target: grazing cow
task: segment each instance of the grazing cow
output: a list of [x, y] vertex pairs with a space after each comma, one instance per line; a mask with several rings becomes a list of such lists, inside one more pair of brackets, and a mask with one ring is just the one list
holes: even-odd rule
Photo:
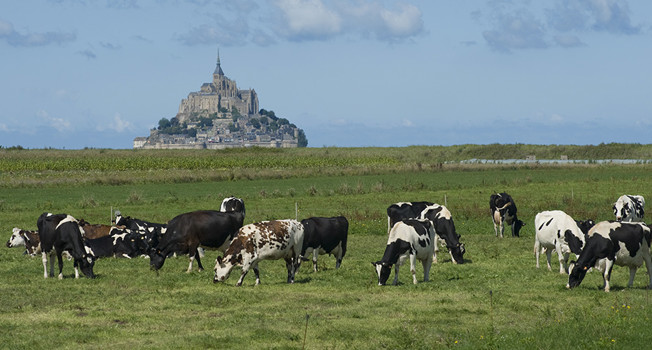
[[84, 239], [84, 243], [88, 250], [95, 258], [108, 257], [119, 257], [132, 258], [145, 253], [139, 246], [142, 236], [140, 233], [121, 228], [114, 227], [111, 231], [109, 235], [93, 239]]
[[585, 247], [576, 262], [571, 262], [569, 269], [569, 277], [567, 288], [577, 287], [582, 281], [588, 269], [594, 267], [601, 271], [604, 282], [603, 286], [606, 293], [610, 291], [610, 280], [613, 264], [630, 267], [630, 278], [627, 286], [632, 287], [637, 268], [645, 263], [649, 279], [648, 289], [652, 288], [652, 265], [650, 253], [650, 243], [652, 239], [650, 228], [643, 223], [624, 223], [603, 221], [595, 225], [589, 232]]
[[26, 250], [25, 253], [34, 256], [41, 252], [40, 239], [37, 231], [22, 230], [18, 228], [13, 228], [11, 236], [5, 245], [10, 248], [20, 246], [25, 246]]
[[399, 202], [390, 205], [387, 209], [388, 223], [388, 233], [395, 223], [405, 219], [414, 219], [419, 218], [422, 211], [427, 207], [434, 204], [430, 202]]
[[211, 210], [203, 210], [180, 214], [168, 222], [166, 232], [160, 236], [156, 245], [151, 248], [149, 255], [151, 259], [150, 266], [155, 270], [159, 270], [163, 265], [167, 256], [173, 253], [189, 254], [190, 261], [187, 273], [192, 271], [193, 260], [197, 260], [199, 271], [204, 270], [198, 252], [198, 247], [216, 248], [224, 252], [239, 229], [243, 226], [244, 215], [239, 212], [222, 212]]
[[439, 248], [437, 242], [439, 237], [443, 239], [450, 254], [453, 263], [458, 264], [463, 264], [464, 262], [463, 255], [465, 252], [464, 244], [460, 243], [460, 235], [456, 233], [455, 226], [450, 211], [444, 206], [437, 204], [432, 204], [425, 208], [420, 215], [420, 219], [426, 219], [431, 221], [434, 227], [436, 234], [435, 238], [433, 259], [436, 264], [437, 260], [436, 253]]
[[520, 228], [526, 225], [525, 223], [517, 218], [517, 208], [511, 196], [506, 193], [499, 193], [490, 195], [490, 206], [496, 237], [498, 237], [498, 230], [499, 228], [501, 238], [503, 238], [504, 228], [505, 224], [510, 225], [512, 230], [512, 237], [519, 237]]
[[256, 277], [256, 285], [260, 284], [258, 264], [261, 260], [270, 260], [285, 259], [288, 274], [287, 283], [294, 283], [294, 276], [299, 263], [304, 236], [304, 229], [302, 224], [295, 220], [272, 220], [246, 225], [240, 229], [225, 253], [224, 258], [220, 257], [216, 259], [214, 282], [223, 282], [228, 278], [233, 267], [237, 265], [242, 266], [242, 273], [236, 285], [241, 287], [244, 277], [252, 266]]
[[228, 198], [224, 198], [221, 204], [220, 211], [223, 212], [236, 211], [241, 212], [244, 216], [245, 214], [245, 207], [244, 202], [242, 199], [234, 197], [226, 197]]
[[416, 260], [421, 260], [424, 270], [424, 282], [429, 280], [429, 271], [432, 264], [433, 258], [435, 230], [431, 220], [411, 219], [407, 219], [396, 223], [390, 231], [385, 251], [381, 260], [374, 263], [378, 277], [378, 281], [379, 285], [385, 285], [391, 273], [392, 266], [395, 266], [395, 277], [393, 283], [394, 285], [398, 284], [398, 278], [399, 268], [408, 256], [410, 260], [410, 269], [413, 279], [413, 283], [417, 285], [416, 270]]
[[333, 254], [336, 258], [336, 269], [340, 267], [343, 258], [346, 252], [348, 231], [349, 224], [347, 219], [341, 215], [337, 217], [313, 217], [306, 219], [300, 221], [304, 228], [304, 234], [303, 245], [301, 251], [302, 258], [312, 253], [313, 270], [317, 273], [317, 258], [319, 254]]
[[47, 267], [47, 255], [50, 255], [50, 274], [54, 276], [54, 254], [56, 254], [59, 267], [59, 279], [63, 278], [62, 270], [63, 266], [62, 253], [65, 251], [69, 253], [74, 260], [75, 270], [75, 278], [79, 277], [78, 267], [87, 278], [94, 278], [95, 276], [93, 272], [94, 260], [93, 256], [88, 253], [84, 245], [81, 230], [77, 220], [71, 216], [64, 214], [59, 214], [55, 215], [48, 213], [43, 213], [39, 218], [37, 222], [38, 231], [41, 242], [43, 266], [44, 266], [44, 277], [48, 278]]
[[[551, 256], [553, 249], [557, 252], [560, 265], [560, 274], [567, 274], [567, 264], [570, 253], [574, 253], [576, 257], [580, 255], [585, 243], [585, 233], [575, 220], [564, 212], [559, 210], [552, 211], [544, 211], [537, 214], [535, 218], [535, 234], [534, 251], [536, 262], [536, 268], [540, 267], [539, 260], [540, 254], [544, 248], [546, 252], [548, 270], [551, 270]], [[581, 226], [588, 226], [582, 222]], [[591, 224], [593, 220], [588, 220]]]
[[614, 214], [616, 218], [616, 221], [623, 222], [639, 222], [643, 221], [645, 200], [643, 196], [637, 195], [623, 195], [614, 203], [613, 208]]

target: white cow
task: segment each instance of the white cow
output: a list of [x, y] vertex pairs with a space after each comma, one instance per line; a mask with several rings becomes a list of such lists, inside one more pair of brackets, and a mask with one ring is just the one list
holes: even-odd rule
[[645, 200], [643, 196], [637, 195], [623, 195], [614, 203], [613, 208], [614, 214], [616, 217], [616, 221], [625, 222], [643, 222]]
[[436, 233], [431, 220], [411, 219], [396, 222], [390, 231], [386, 248], [382, 259], [372, 264], [375, 266], [378, 277], [379, 285], [385, 285], [391, 273], [392, 266], [395, 266], [395, 276], [393, 284], [398, 284], [398, 278], [399, 268], [409, 256], [410, 262], [410, 269], [413, 279], [413, 283], [417, 285], [416, 272], [416, 260], [421, 260], [424, 270], [424, 281], [429, 281], [429, 271], [432, 264], [435, 243], [434, 241]]
[[261, 260], [270, 260], [285, 259], [288, 273], [287, 283], [294, 283], [294, 276], [298, 266], [304, 237], [304, 229], [302, 224], [295, 220], [272, 220], [247, 225], [240, 228], [225, 253], [224, 258], [218, 256], [215, 267], [214, 282], [224, 282], [228, 277], [233, 267], [237, 265], [242, 266], [242, 273], [236, 285], [241, 287], [244, 277], [252, 266], [256, 277], [256, 285], [260, 284], [258, 264]]
[[534, 252], [536, 260], [536, 267], [539, 268], [539, 257], [542, 250], [545, 249], [547, 260], [547, 264], [548, 270], [551, 270], [551, 256], [553, 249], [557, 252], [560, 265], [560, 274], [566, 274], [568, 260], [571, 252], [578, 256], [581, 252], [585, 244], [585, 236], [575, 220], [564, 212], [559, 210], [552, 211], [544, 211], [537, 214], [535, 218], [535, 233]]

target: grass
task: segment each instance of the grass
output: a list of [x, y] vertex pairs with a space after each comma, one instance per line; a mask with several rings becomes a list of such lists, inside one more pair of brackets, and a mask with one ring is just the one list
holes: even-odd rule
[[[8, 236], [14, 226], [34, 230], [37, 216], [44, 211], [65, 212], [94, 223], [108, 223], [111, 207], [125, 214], [162, 223], [180, 213], [199, 209], [218, 208], [223, 197], [234, 195], [244, 198], [247, 208], [247, 223], [267, 219], [294, 218], [297, 205], [298, 217], [344, 215], [350, 220], [349, 248], [341, 269], [335, 270], [335, 258], [320, 256], [317, 274], [304, 263], [294, 285], [286, 285], [283, 261], [265, 261], [260, 264], [262, 285], [254, 287], [254, 275], [247, 275], [241, 288], [234, 286], [240, 271], [235, 269], [225, 284], [212, 284], [212, 265], [217, 253], [208, 250], [203, 272], [185, 273], [188, 261], [183, 257], [169, 259], [158, 274], [149, 270], [148, 259], [101, 259], [95, 264], [96, 280], [73, 279], [72, 263], [64, 262], [64, 280], [44, 279], [40, 257], [23, 256], [19, 249], [0, 248], [0, 344], [7, 348], [235, 348], [302, 349], [314, 349], [404, 349], [461, 348], [467, 349], [522, 348], [647, 348], [652, 336], [640, 327], [650, 322], [650, 303], [644, 267], [637, 274], [633, 288], [627, 288], [628, 270], [614, 267], [611, 294], [600, 291], [601, 276], [590, 272], [579, 288], [565, 290], [566, 277], [555, 272], [557, 261], [553, 256], [553, 272], [534, 267], [532, 218], [540, 210], [561, 209], [576, 218], [612, 219], [611, 204], [622, 193], [647, 195], [652, 183], [649, 164], [629, 166], [495, 167], [403, 169], [367, 174], [291, 176], [286, 178], [256, 178], [219, 181], [159, 182], [155, 179], [121, 184], [98, 184], [89, 179], [76, 183], [0, 186], [0, 231]], [[467, 250], [465, 265], [454, 265], [443, 251], [425, 284], [420, 264], [417, 268], [418, 285], [412, 285], [408, 266], [401, 267], [399, 286], [379, 287], [370, 262], [381, 258], [386, 242], [386, 206], [402, 200], [429, 200], [448, 205]], [[496, 239], [488, 212], [488, 196], [495, 191], [508, 191], [516, 200], [520, 218], [526, 222], [521, 238]], [[64, 178], [60, 171], [52, 174], [53, 178]]]

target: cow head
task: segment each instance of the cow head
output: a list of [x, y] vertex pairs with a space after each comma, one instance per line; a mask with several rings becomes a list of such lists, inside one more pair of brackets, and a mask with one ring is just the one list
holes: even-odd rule
[[385, 262], [377, 261], [376, 263], [372, 262], [372, 264], [375, 268], [378, 276], [378, 285], [385, 285], [391, 273], [392, 264], [387, 263]]
[[463, 264], [464, 262], [463, 256], [465, 252], [465, 247], [463, 243], [459, 243], [453, 247], [449, 247], [449, 251], [453, 260], [454, 264]]
[[26, 244], [25, 240], [23, 237], [20, 233], [22, 231], [18, 228], [13, 228], [12, 234], [6, 244], [7, 247], [12, 248], [10, 247], [25, 246]]
[[569, 277], [568, 284], [565, 286], [569, 289], [579, 286], [586, 274], [588, 269], [588, 266], [577, 265], [575, 261], [571, 261], [568, 269], [569, 273]]
[[630, 215], [632, 209], [630, 208], [629, 203], [623, 202], [622, 200], [618, 200], [613, 206], [613, 210], [614, 214], [616, 217], [616, 221], [622, 221], [622, 220]]
[[148, 255], [149, 255], [150, 259], [150, 268], [153, 270], [158, 271], [164, 264], [166, 257], [161, 250], [153, 248], [151, 248]]
[[516, 237], [520, 237], [520, 229], [524, 226], [526, 226], [526, 223], [521, 220], [516, 219], [513, 223], [513, 235]]
[[595, 222], [593, 220], [589, 219], [585, 220], [576, 220], [576, 223], [577, 225], [584, 234], [585, 235], [587, 235], [589, 230], [595, 225]]
[[78, 266], [84, 275], [88, 278], [94, 278], [96, 277], [93, 271], [94, 264], [95, 260], [93, 256], [86, 254], [84, 254], [81, 259], [78, 260], [77, 263]]
[[215, 283], [220, 282], [224, 282], [229, 276], [233, 266], [228, 260], [224, 259], [219, 255], [216, 260], [216, 264], [214, 270], [214, 278], [213, 282]]

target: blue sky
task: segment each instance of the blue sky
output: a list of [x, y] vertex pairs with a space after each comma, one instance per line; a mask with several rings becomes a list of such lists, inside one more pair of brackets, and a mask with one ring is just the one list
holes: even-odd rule
[[647, 0], [555, 0], [546, 1], [506, 0], [389, 1], [373, 0], [147, 0], [25, 0], [0, 3], [0, 145], [33, 148], [131, 148], [135, 136], [146, 136], [161, 118], [174, 118], [181, 100], [211, 80], [219, 47], [223, 71], [243, 89], [255, 88], [261, 106], [289, 120], [305, 131], [310, 147], [386, 146], [509, 143], [546, 144], [652, 143], [652, 2]]

